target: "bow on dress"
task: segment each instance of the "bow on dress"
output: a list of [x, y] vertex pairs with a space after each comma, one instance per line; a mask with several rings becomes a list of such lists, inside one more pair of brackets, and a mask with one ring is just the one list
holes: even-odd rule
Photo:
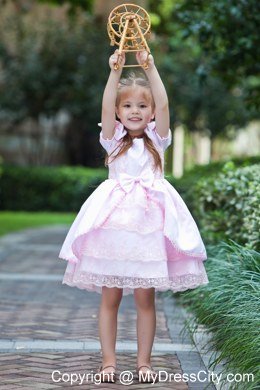
[[138, 183], [144, 187], [150, 188], [152, 185], [154, 180], [154, 176], [152, 172], [146, 172], [139, 176], [133, 176], [125, 173], [121, 173], [119, 176], [119, 182], [121, 187], [125, 192], [129, 193], [133, 188], [136, 183]]

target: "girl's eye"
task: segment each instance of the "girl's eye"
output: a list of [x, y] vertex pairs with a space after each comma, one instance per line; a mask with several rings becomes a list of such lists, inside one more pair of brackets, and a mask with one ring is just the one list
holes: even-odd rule
[[130, 104], [125, 104], [123, 107], [129, 108], [130, 106]]
[[140, 105], [141, 108], [146, 108], [148, 106], [144, 105]]

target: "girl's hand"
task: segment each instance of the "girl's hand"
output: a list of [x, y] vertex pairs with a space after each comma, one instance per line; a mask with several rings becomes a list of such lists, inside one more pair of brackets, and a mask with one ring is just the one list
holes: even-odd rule
[[145, 62], [147, 64], [149, 69], [151, 69], [154, 65], [154, 60], [152, 55], [150, 54], [145, 50], [141, 51], [138, 51], [136, 54], [136, 59], [139, 65], [143, 66]]
[[115, 70], [115, 67], [114, 67], [117, 63], [121, 69], [124, 66], [125, 62], [125, 54], [123, 51], [120, 56], [118, 48], [117, 50], [116, 50], [115, 50], [114, 54], [111, 55], [109, 59], [109, 65], [111, 69], [111, 70]]

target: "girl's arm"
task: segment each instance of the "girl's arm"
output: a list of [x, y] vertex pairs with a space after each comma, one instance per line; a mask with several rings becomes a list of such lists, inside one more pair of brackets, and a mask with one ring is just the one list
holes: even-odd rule
[[[148, 64], [149, 68], [145, 72], [149, 81], [155, 103], [155, 115], [156, 129], [158, 133], [161, 137], [167, 137], [169, 130], [170, 124], [170, 120], [168, 100], [167, 93], [163, 83], [154, 62], [152, 55], [149, 55], [148, 60]], [[136, 57], [139, 64], [143, 64], [147, 58], [148, 53], [145, 51], [137, 52]]]
[[120, 79], [122, 71], [122, 66], [124, 65], [125, 59], [124, 53], [120, 56], [119, 61], [120, 68], [118, 70], [114, 70], [114, 64], [117, 63], [118, 57], [118, 50], [116, 50], [114, 54], [109, 58], [109, 64], [111, 71], [103, 94], [102, 107], [102, 114], [101, 118], [102, 124], [102, 131], [104, 138], [108, 139], [112, 139], [114, 134], [115, 122], [115, 108], [117, 93], [118, 83]]

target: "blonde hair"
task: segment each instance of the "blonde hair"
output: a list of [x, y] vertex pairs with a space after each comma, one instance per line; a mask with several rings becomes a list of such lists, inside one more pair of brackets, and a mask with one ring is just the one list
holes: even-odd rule
[[[130, 87], [140, 86], [146, 88], [150, 98], [151, 98], [151, 103], [153, 110], [155, 107], [155, 105], [150, 85], [148, 80], [141, 74], [137, 74], [131, 71], [126, 78], [121, 78], [118, 85], [118, 89], [116, 101], [116, 106], [118, 107], [120, 101], [120, 97], [121, 93], [125, 88]], [[120, 156], [125, 153], [132, 146], [133, 142], [133, 138], [127, 133], [122, 139], [120, 143], [109, 155], [107, 153], [105, 160], [105, 166], [106, 166]], [[162, 172], [163, 171], [161, 158], [151, 139], [147, 135], [144, 131], [143, 137], [145, 146], [152, 155], [154, 160], [155, 169], [159, 168]], [[118, 153], [111, 158], [111, 155], [118, 149], [119, 149]]]
[[150, 85], [148, 79], [144, 77], [140, 72], [140, 74], [132, 72], [130, 73], [129, 73], [127, 77], [123, 78], [121, 78], [119, 82], [118, 87], [116, 102], [116, 106], [118, 107], [122, 91], [127, 87], [133, 87], [140, 86], [146, 88], [150, 98], [151, 98], [151, 103], [153, 111], [155, 109], [155, 105]]

